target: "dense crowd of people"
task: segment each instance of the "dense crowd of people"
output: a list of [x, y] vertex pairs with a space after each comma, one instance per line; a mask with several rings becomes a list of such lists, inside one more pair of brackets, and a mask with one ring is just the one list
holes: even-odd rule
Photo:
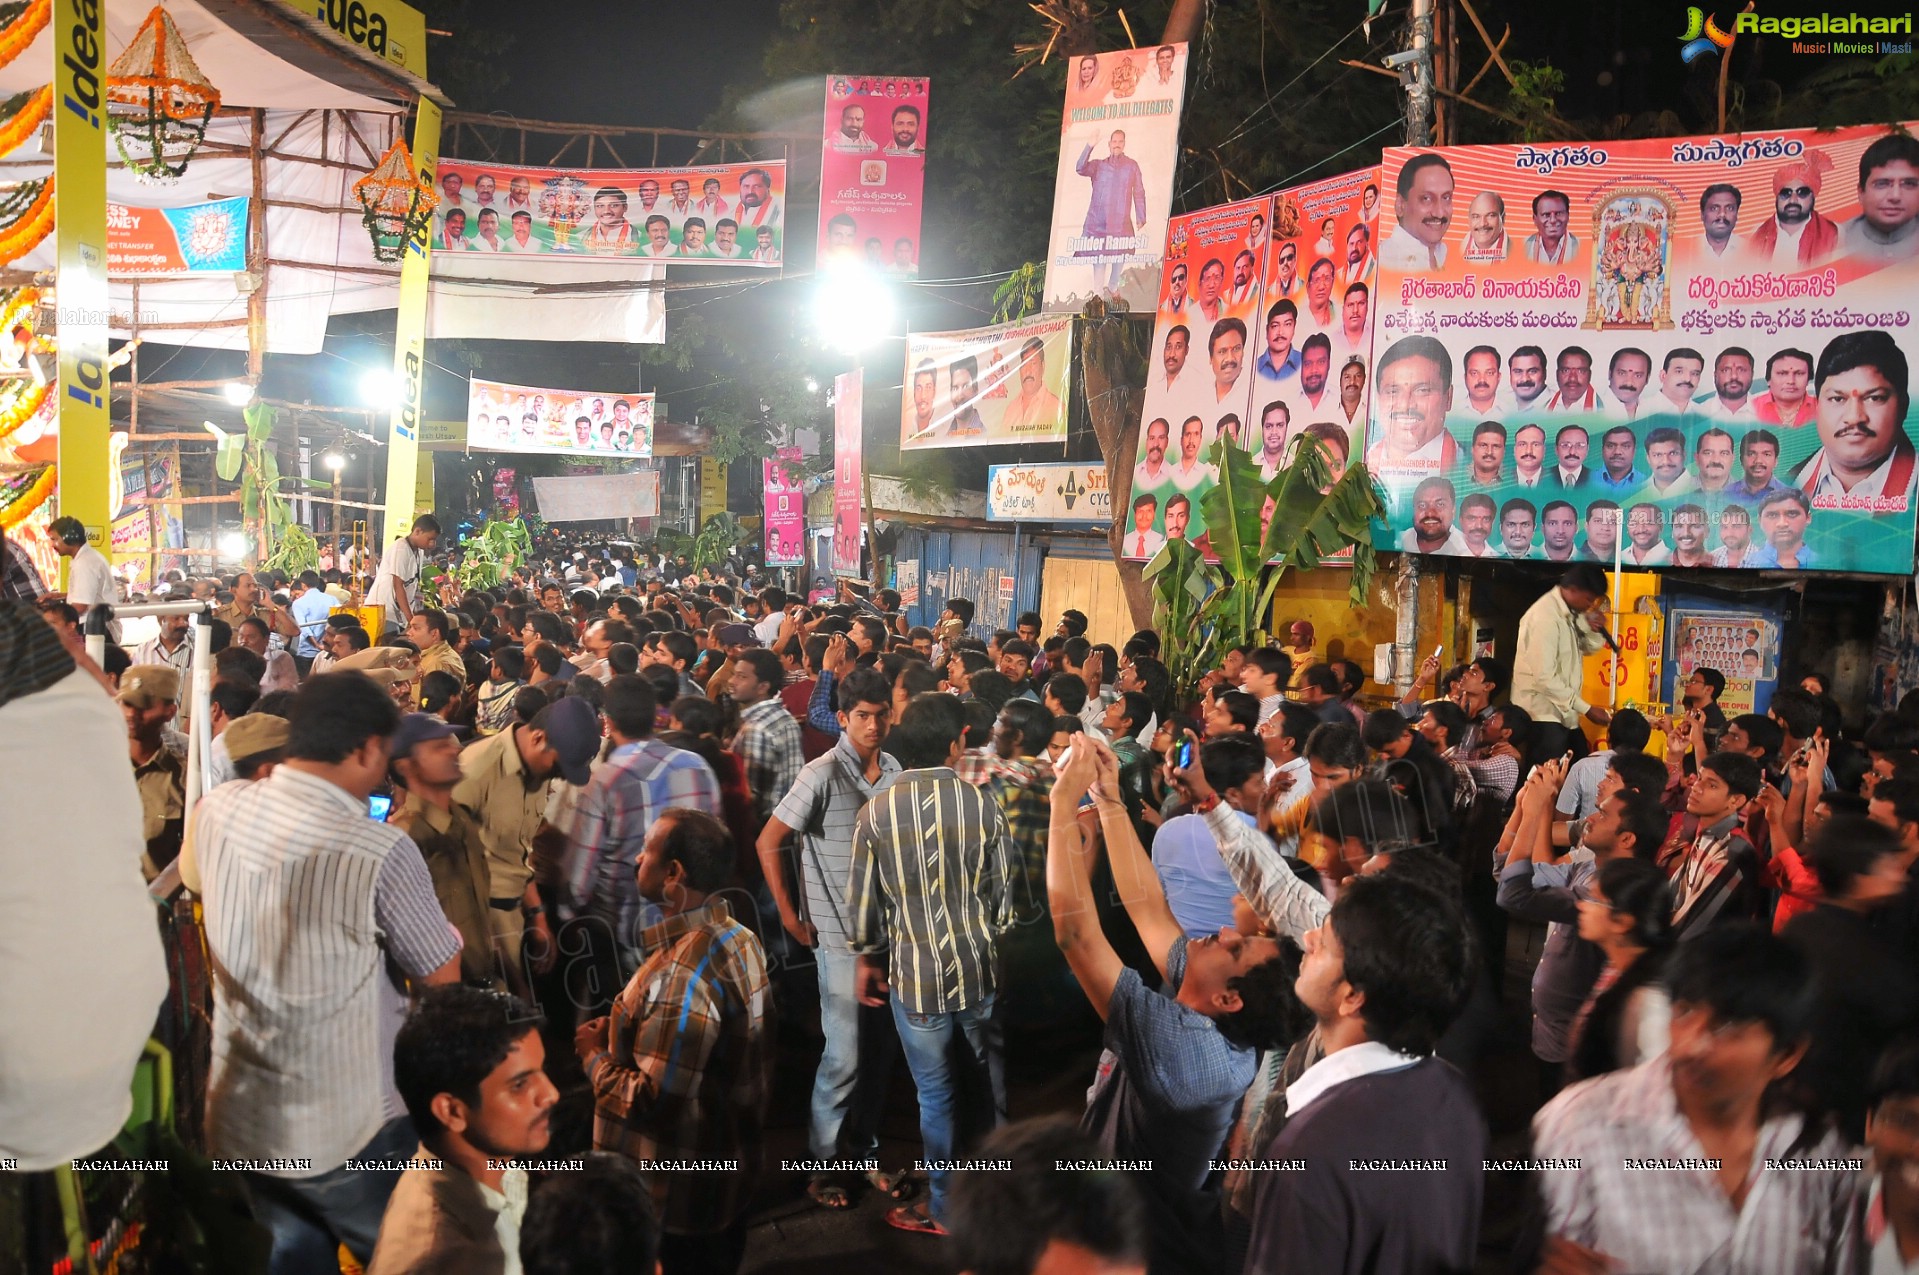
[[[1604, 576], [1578, 564], [1525, 614], [1512, 657], [1426, 665], [1408, 695], [1369, 697], [1360, 667], [1324, 656], [1307, 621], [1273, 644], [1231, 650], [1186, 693], [1150, 631], [1099, 644], [1079, 611], [982, 634], [958, 597], [930, 627], [907, 624], [896, 593], [850, 585], [826, 601], [585, 543], [519, 566], [500, 587], [457, 595], [426, 583], [441, 529], [426, 516], [362, 569], [368, 611], [323, 572], [169, 579], [165, 595], [212, 603], [206, 795], [186, 793], [192, 645], [184, 617], [89, 660], [77, 602], [8, 565], [0, 611], [0, 741], [15, 809], [62, 807], [26, 829], [31, 847], [74, 852], [22, 872], [27, 897], [78, 927], [0, 980], [0, 1007], [64, 1024], [60, 1006], [91, 1006], [74, 1048], [0, 1049], [0, 1152], [26, 1170], [90, 1152], [119, 1126], [127, 1071], [163, 999], [189, 1003], [156, 1030], [204, 1082], [198, 1135], [216, 1165], [242, 1174], [276, 1272], [336, 1269], [339, 1247], [372, 1272], [737, 1271], [758, 1191], [778, 1167], [828, 1211], [881, 1191], [891, 1227], [950, 1239], [959, 1268], [975, 1272], [1463, 1272], [1481, 1260], [1495, 1176], [1529, 1186], [1501, 1242], [1518, 1270], [1904, 1273], [1919, 1253], [1919, 703], [1854, 729], [1817, 674], [1778, 688], [1766, 713], [1724, 714], [1718, 673], [1696, 669], [1670, 716], [1586, 703], [1579, 663], [1604, 642]], [[1545, 926], [1530, 989], [1532, 1145], [1499, 1159], [1484, 1108], [1510, 933]], [[1076, 1118], [1009, 1121], [1007, 1056], [1090, 1010], [1104, 1046]], [[780, 1021], [818, 1022], [804, 1162], [766, 1163]], [[886, 1081], [902, 1058], [916, 1089], [921, 1150], [913, 1163], [881, 1163]], [[204, 983], [158, 956], [151, 902], [206, 951]]]

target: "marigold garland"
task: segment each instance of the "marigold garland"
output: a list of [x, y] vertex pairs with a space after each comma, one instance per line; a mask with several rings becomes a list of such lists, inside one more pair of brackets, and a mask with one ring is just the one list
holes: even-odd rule
[[37, 415], [44, 405], [51, 389], [51, 383], [34, 386], [0, 409], [0, 443], [4, 441]]
[[24, 4], [8, 4], [0, 7], [0, 23], [6, 24], [0, 30], [0, 66], [5, 66], [13, 61], [30, 45], [51, 20], [52, 0], [31, 0]]
[[52, 90], [50, 84], [37, 90], [17, 95], [0, 106], [0, 151], [0, 155], [9, 154], [28, 142], [41, 127], [50, 115]]
[[[32, 250], [52, 231], [54, 223], [53, 180], [50, 176], [39, 184], [28, 207], [0, 232], [0, 265], [9, 265]], [[0, 204], [0, 216], [10, 209]]]
[[41, 290], [30, 285], [0, 292], [0, 333], [10, 332], [13, 327], [25, 320], [41, 301]]
[[0, 479], [0, 498], [7, 501], [0, 507], [0, 529], [10, 530], [39, 508], [51, 495], [56, 485], [57, 466], [49, 464], [17, 495], [7, 500], [6, 489], [14, 484]]

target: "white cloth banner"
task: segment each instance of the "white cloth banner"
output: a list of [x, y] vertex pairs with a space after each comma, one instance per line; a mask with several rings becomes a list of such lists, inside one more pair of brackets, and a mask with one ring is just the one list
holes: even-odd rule
[[621, 474], [568, 477], [537, 477], [532, 479], [540, 517], [549, 522], [583, 521], [622, 518], [657, 517], [659, 510], [659, 472], [654, 469]]

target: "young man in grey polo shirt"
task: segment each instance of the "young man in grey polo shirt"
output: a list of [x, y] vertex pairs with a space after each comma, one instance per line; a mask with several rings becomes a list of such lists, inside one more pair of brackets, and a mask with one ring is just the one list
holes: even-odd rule
[[[856, 820], [867, 802], [890, 786], [902, 768], [897, 760], [880, 749], [889, 731], [892, 695], [885, 678], [874, 670], [854, 670], [836, 686], [840, 737], [831, 751], [807, 764], [772, 814], [756, 844], [762, 867], [785, 929], [797, 943], [815, 951], [825, 1045], [813, 1088], [809, 1152], [815, 1163], [837, 1160], [870, 1161], [877, 1155], [877, 1133], [886, 1080], [897, 1051], [897, 1035], [887, 1010], [862, 1008], [855, 994], [857, 962], [848, 945], [851, 911], [846, 897]], [[816, 1171], [808, 1195], [829, 1209], [849, 1206], [846, 1182]], [[786, 875], [789, 856], [803, 896], [799, 907]], [[800, 838], [796, 855], [785, 848], [794, 833]]]

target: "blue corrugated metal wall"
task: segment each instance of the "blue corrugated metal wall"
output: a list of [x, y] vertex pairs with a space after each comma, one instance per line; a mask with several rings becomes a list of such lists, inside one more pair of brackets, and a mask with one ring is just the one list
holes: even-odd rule
[[[910, 624], [931, 626], [937, 622], [948, 597], [966, 597], [976, 605], [974, 629], [983, 636], [998, 628], [1009, 628], [1020, 611], [1036, 609], [1039, 605], [1043, 551], [1030, 536], [1020, 536], [1017, 565], [1014, 561], [1013, 532], [947, 531], [931, 528], [906, 528], [900, 532], [895, 553], [895, 563], [919, 561], [920, 602], [905, 609]], [[1008, 577], [1012, 582], [1010, 598], [1001, 592]]]

